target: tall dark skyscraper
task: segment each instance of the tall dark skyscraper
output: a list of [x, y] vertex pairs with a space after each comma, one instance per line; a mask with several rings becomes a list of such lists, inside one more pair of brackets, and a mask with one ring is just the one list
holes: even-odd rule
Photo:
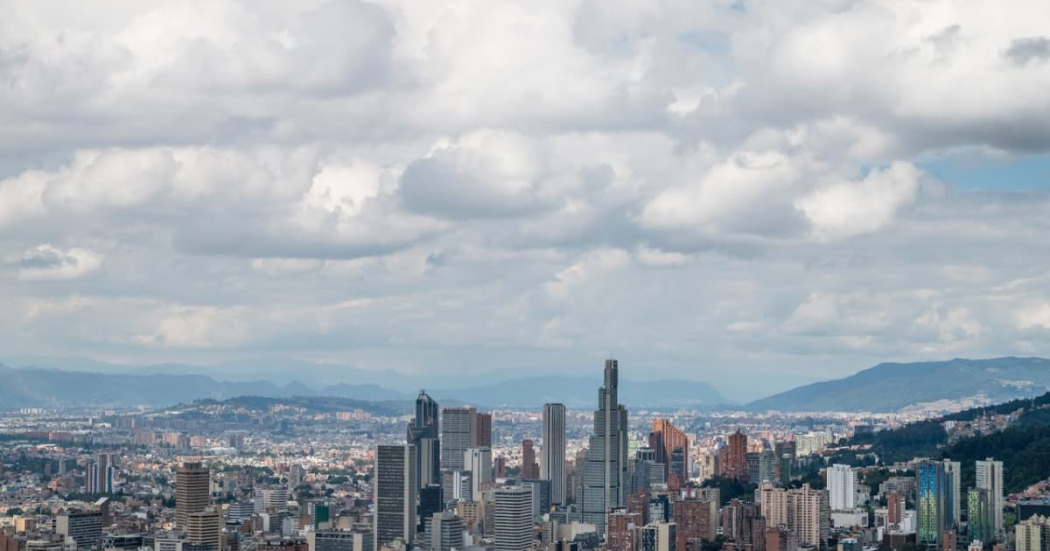
[[408, 429], [407, 443], [415, 447], [416, 453], [416, 479], [420, 489], [432, 484], [440, 484], [441, 480], [440, 472], [441, 464], [441, 459], [439, 433], [439, 405], [425, 391], [421, 391], [416, 401], [414, 419], [410, 423]]
[[555, 504], [561, 504], [565, 502], [565, 479], [566, 427], [566, 410], [564, 405], [559, 403], [549, 403], [544, 405], [543, 412], [541, 478], [551, 481], [551, 502]]
[[605, 534], [605, 514], [611, 509], [624, 506], [626, 499], [625, 483], [627, 478], [627, 409], [618, 402], [618, 364], [616, 360], [610, 359], [605, 362], [604, 383], [598, 392], [598, 408], [594, 413], [594, 432], [590, 438], [583, 478], [583, 521], [595, 525], [600, 534]]
[[479, 448], [492, 447], [492, 413], [476, 413], [476, 441], [474, 447]]
[[414, 465], [416, 454], [414, 447], [410, 445], [378, 445], [376, 452], [376, 460], [373, 481], [375, 512], [374, 520], [375, 532], [375, 544], [377, 549], [398, 539], [406, 543], [412, 542], [417, 528], [416, 518], [418, 486], [414, 479], [416, 470]]
[[522, 442], [522, 457], [521, 476], [523, 480], [537, 480], [540, 476], [540, 468], [536, 461], [535, 449], [533, 440], [525, 438]]
[[441, 484], [434, 484], [420, 488], [419, 497], [419, 517], [417, 520], [417, 529], [421, 532], [425, 531], [426, 527], [426, 523], [430, 520], [434, 513], [439, 513], [442, 511], [443, 495]]

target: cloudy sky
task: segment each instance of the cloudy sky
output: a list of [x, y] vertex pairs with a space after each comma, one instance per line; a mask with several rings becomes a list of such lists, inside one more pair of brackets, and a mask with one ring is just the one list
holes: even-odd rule
[[596, 372], [605, 356], [619, 357], [625, 377], [705, 379], [736, 399], [850, 373], [881, 361], [1050, 354], [1050, 2], [970, 0], [577, 0], [420, 2], [416, 0], [91, 2], [5, 1], [0, 26], [0, 345], [6, 355], [84, 356], [117, 363], [217, 363], [255, 358], [305, 360], [412, 374]]

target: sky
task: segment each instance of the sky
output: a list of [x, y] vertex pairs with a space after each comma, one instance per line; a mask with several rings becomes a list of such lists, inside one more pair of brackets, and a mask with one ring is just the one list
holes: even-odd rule
[[843, 376], [881, 362], [1050, 353], [1050, 2], [968, 0], [597, 0], [477, 1], [356, 0], [151, 2], [18, 0], [4, 3], [0, 20], [0, 347], [4, 354], [88, 358], [130, 365], [294, 360], [451, 379], [543, 373], [600, 374], [604, 357], [618, 357], [624, 378], [705, 380], [733, 399], [749, 399], [802, 383]]

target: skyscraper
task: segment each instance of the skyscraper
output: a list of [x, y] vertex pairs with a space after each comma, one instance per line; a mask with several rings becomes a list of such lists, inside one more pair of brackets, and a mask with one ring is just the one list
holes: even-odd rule
[[114, 468], [112, 464], [112, 455], [107, 453], [100, 453], [97, 457], [95, 461], [87, 465], [86, 480], [87, 491], [91, 494], [113, 494], [113, 480]]
[[761, 512], [769, 528], [784, 526], [790, 530], [800, 543], [816, 546], [824, 545], [829, 535], [830, 527], [830, 513], [826, 491], [811, 488], [807, 483], [800, 488], [792, 489], [775, 488], [771, 483], [764, 483], [761, 487]]
[[100, 512], [94, 511], [68, 511], [55, 516], [55, 534], [74, 539], [77, 550], [88, 550], [96, 547], [102, 537], [102, 516]]
[[456, 407], [454, 408], [445, 408], [442, 412], [443, 420], [441, 432], [441, 468], [448, 470], [463, 470], [464, 451], [475, 446], [477, 435], [477, 417], [475, 407]]
[[710, 500], [691, 498], [672, 502], [672, 518], [677, 527], [677, 551], [701, 551], [703, 542], [714, 540], [717, 534], [718, 518], [718, 503]]
[[537, 465], [533, 439], [524, 439], [522, 442], [522, 457], [521, 476], [523, 480], [535, 480], [540, 478], [539, 464]]
[[566, 427], [565, 422], [566, 410], [564, 405], [559, 403], [549, 403], [544, 405], [543, 412], [541, 478], [551, 481], [551, 503], [556, 504], [563, 504], [565, 500], [565, 464], [566, 442]]
[[732, 478], [747, 483], [749, 480], [749, 472], [746, 458], [747, 450], [747, 437], [739, 429], [729, 437], [725, 456], [726, 464], [723, 471], [723, 476], [727, 478]]
[[786, 454], [789, 458], [789, 461], [793, 463], [796, 459], [796, 443], [792, 440], [783, 440], [781, 441], [777, 441], [774, 446], [774, 451], [777, 458], [783, 458]]
[[677, 525], [673, 522], [651, 522], [639, 530], [639, 543], [638, 547], [639, 551], [678, 551], [677, 548], [678, 537], [677, 532]]
[[976, 461], [976, 487], [988, 491], [988, 497], [992, 515], [992, 526], [995, 537], [1000, 539], [1003, 535], [1003, 462], [989, 458], [983, 461]]
[[627, 411], [618, 401], [618, 362], [614, 359], [608, 359], [605, 364], [603, 385], [598, 392], [598, 408], [594, 413], [594, 432], [590, 438], [583, 478], [583, 521], [595, 525], [599, 534], [605, 535], [605, 514], [611, 509], [624, 506], [625, 500], [625, 484], [627, 468]]
[[425, 524], [431, 517], [434, 513], [441, 512], [443, 507], [443, 494], [441, 484], [431, 484], [420, 489], [419, 496], [419, 509], [420, 521], [418, 529], [422, 533], [426, 528]]
[[203, 511], [192, 513], [187, 516], [186, 533], [186, 541], [194, 545], [194, 549], [205, 551], [221, 551], [223, 547], [222, 543], [223, 529], [224, 524], [221, 510], [210, 507]]
[[500, 551], [524, 551], [531, 546], [533, 539], [533, 500], [531, 490], [525, 486], [498, 488], [495, 493], [495, 510], [494, 514], [495, 534], [495, 550]]
[[637, 534], [644, 524], [643, 515], [637, 512], [631, 512], [625, 509], [618, 509], [608, 515], [606, 545], [607, 551], [635, 551], [637, 546]]
[[886, 493], [887, 507], [887, 522], [891, 525], [899, 525], [903, 521], [905, 508], [905, 499], [902, 493], [895, 492]]
[[829, 537], [830, 525], [830, 514], [827, 495], [826, 491], [809, 488], [809, 484], [804, 484], [801, 488], [788, 490], [788, 512], [789, 526], [796, 535], [800, 544], [807, 544], [817, 547], [823, 547]]
[[649, 522], [671, 522], [673, 513], [671, 501], [669, 495], [665, 494], [658, 494], [649, 496], [647, 516]]
[[492, 447], [492, 413], [476, 413], [476, 441], [474, 446], [479, 448]]
[[550, 511], [551, 502], [550, 501], [550, 480], [538, 479], [540, 480], [526, 480], [522, 481], [521, 485], [530, 488], [532, 492], [534, 515], [541, 515]]
[[462, 470], [451, 471], [446, 469], [442, 471], [442, 481], [441, 485], [442, 497], [445, 502], [449, 501], [472, 500], [474, 496], [473, 472]]
[[176, 470], [176, 525], [178, 529], [186, 530], [188, 518], [190, 514], [203, 512], [210, 504], [210, 469], [197, 462], [186, 462]]
[[779, 468], [779, 482], [785, 486], [789, 485], [794, 473], [793, 474], [792, 467], [793, 463], [788, 454], [784, 454], [779, 460], [778, 466]]
[[924, 461], [919, 465], [918, 474], [918, 497], [917, 510], [918, 522], [917, 539], [920, 544], [924, 543], [937, 546], [941, 544], [942, 537], [950, 521], [950, 514], [948, 493], [950, 489], [950, 476], [946, 471], [944, 462], [935, 461]]
[[994, 519], [992, 505], [991, 492], [982, 488], [973, 488], [968, 491], [967, 508], [967, 524], [969, 541], [991, 542], [995, 536]]
[[417, 485], [415, 479], [416, 470], [415, 466], [416, 452], [413, 445], [379, 445], [377, 449], [373, 483], [375, 511], [375, 544], [377, 549], [398, 539], [406, 543], [411, 543], [417, 526], [416, 515]]
[[439, 405], [426, 392], [421, 390], [416, 400], [415, 407], [415, 417], [408, 427], [407, 442], [415, 447], [417, 456], [416, 461], [416, 477], [419, 488], [440, 483], [441, 453], [439, 434]]
[[471, 495], [475, 498], [481, 495], [480, 491], [483, 484], [493, 481], [492, 458], [491, 450], [488, 448], [469, 448], [464, 453], [464, 471], [471, 473]]
[[827, 469], [827, 488], [829, 492], [829, 501], [831, 510], [836, 511], [852, 510], [856, 507], [857, 477], [856, 471], [848, 465], [835, 464]]
[[761, 454], [758, 452], [747, 452], [745, 455], [745, 461], [747, 465], [747, 477], [746, 481], [755, 484], [760, 483], [760, 460]]
[[771, 483], [767, 483], [760, 486], [760, 498], [761, 514], [767, 521], [768, 527], [774, 527], [782, 525], [787, 525], [789, 521], [789, 517], [788, 494], [786, 489], [774, 487]]
[[455, 515], [453, 511], [435, 512], [427, 519], [426, 540], [432, 551], [448, 551], [459, 550], [464, 547], [464, 532], [463, 519]]
[[764, 546], [766, 551], [796, 551], [800, 543], [795, 533], [783, 525], [773, 526], [770, 524], [765, 533], [765, 539]]
[[732, 499], [722, 510], [722, 516], [721, 520], [722, 528], [721, 534], [728, 539], [745, 546], [750, 545], [754, 548], [762, 549], [759, 540], [764, 540], [765, 520], [761, 515], [759, 508], [756, 504], [743, 502], [738, 499]]
[[1048, 540], [1050, 540], [1050, 517], [1035, 515], [1015, 525], [1015, 533], [1016, 551], [1044, 551], [1048, 546]]
[[947, 511], [948, 517], [947, 526], [950, 528], [959, 526], [961, 522], [961, 480], [962, 476], [960, 463], [946, 459], [944, 461], [947, 478]]
[[[652, 423], [652, 431], [649, 437], [649, 447], [655, 451], [655, 462], [664, 464], [664, 478], [670, 484], [676, 476], [679, 485], [684, 484], [688, 479], [688, 439], [685, 433], [673, 425], [669, 419], [655, 419]], [[676, 463], [673, 456], [675, 451], [679, 451], [684, 454], [682, 460]]]
[[759, 460], [759, 472], [758, 481], [751, 481], [756, 484], [767, 481], [771, 482], [776, 480], [777, 461], [773, 450], [767, 449], [761, 452]]
[[273, 487], [271, 488], [260, 488], [256, 490], [255, 497], [257, 512], [278, 513], [288, 512], [288, 492], [286, 488], [282, 487]]
[[293, 491], [302, 484], [306, 474], [305, 468], [302, 465], [294, 464], [289, 467], [288, 476], [288, 487], [289, 491]]

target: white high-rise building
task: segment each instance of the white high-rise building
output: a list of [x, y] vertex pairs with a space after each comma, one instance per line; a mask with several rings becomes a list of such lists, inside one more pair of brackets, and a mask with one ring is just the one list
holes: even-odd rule
[[471, 473], [471, 496], [481, 496], [481, 488], [484, 483], [493, 482], [492, 461], [492, 454], [490, 448], [468, 448], [464, 453], [463, 461], [464, 465], [463, 470]]
[[856, 506], [857, 478], [856, 470], [848, 465], [835, 464], [827, 469], [827, 487], [829, 494], [829, 506], [832, 511], [842, 511], [853, 510]]
[[994, 530], [997, 538], [1001, 538], [1003, 534], [1003, 462], [989, 458], [983, 461], [976, 461], [976, 487], [988, 491], [991, 502]]
[[565, 482], [566, 424], [565, 426], [566, 410], [565, 405], [558, 403], [549, 403], [544, 405], [543, 412], [542, 452], [540, 464], [541, 470], [541, 478], [551, 482], [551, 504], [562, 504], [565, 500]]
[[1047, 539], [1050, 534], [1050, 518], [1038, 515], [1034, 515], [1028, 519], [1015, 525], [1015, 545], [1016, 551], [1042, 551], [1046, 549], [1047, 545]]
[[495, 535], [495, 551], [524, 551], [533, 545], [533, 502], [531, 488], [518, 486], [500, 488], [495, 491], [495, 509], [494, 513]]
[[950, 486], [948, 487], [950, 506], [946, 513], [950, 522], [948, 524], [952, 526], [959, 526], [961, 522], [961, 481], [962, 475], [960, 462], [944, 459], [944, 466], [945, 472], [949, 477]]

